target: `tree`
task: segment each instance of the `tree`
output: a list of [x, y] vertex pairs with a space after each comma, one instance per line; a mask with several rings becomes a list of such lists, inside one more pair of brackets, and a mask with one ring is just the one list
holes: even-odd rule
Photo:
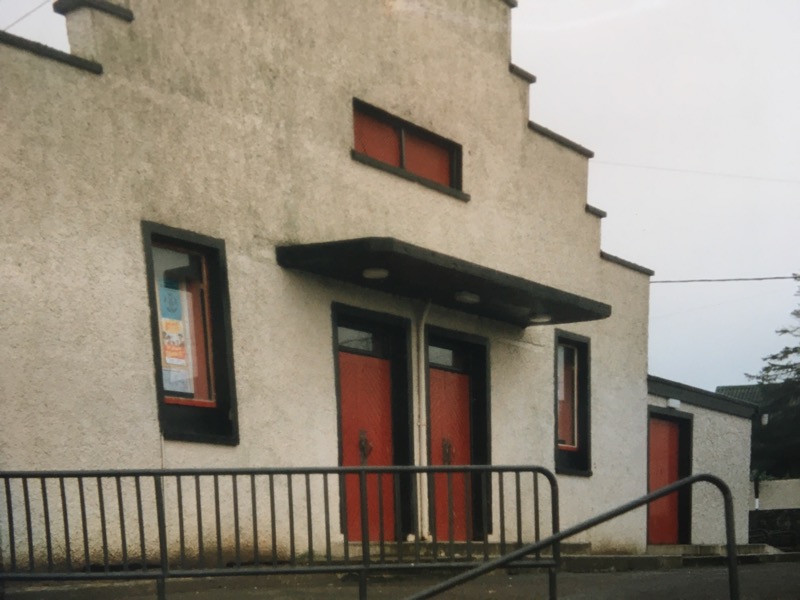
[[[759, 421], [754, 422], [752, 441], [752, 457], [751, 468], [756, 478], [800, 478], [800, 306], [790, 313], [797, 324], [778, 329], [776, 333], [781, 336], [788, 336], [791, 340], [783, 349], [764, 358], [764, 365], [758, 375], [748, 375], [749, 378], [758, 382], [763, 400], [761, 412], [769, 415], [767, 425], [761, 425]], [[795, 279], [800, 284], [800, 275], [795, 274]], [[800, 288], [795, 295], [800, 296]]]

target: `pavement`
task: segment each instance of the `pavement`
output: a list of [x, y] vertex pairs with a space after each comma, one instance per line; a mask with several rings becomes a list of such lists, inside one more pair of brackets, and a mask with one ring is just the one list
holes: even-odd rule
[[[558, 599], [563, 600], [721, 600], [729, 598], [727, 567], [705, 566], [651, 571], [584, 573], [565, 572], [558, 575]], [[329, 575], [293, 575], [289, 576], [235, 577], [174, 581], [167, 583], [168, 600], [287, 600], [358, 599], [358, 585], [355, 580]], [[155, 586], [149, 583], [30, 585], [6, 584], [4, 600], [156, 600]], [[547, 576], [543, 573], [527, 572], [516, 574], [498, 571], [438, 596], [446, 600], [508, 599], [545, 600], [547, 596]], [[800, 562], [780, 562], [739, 566], [741, 600], [800, 600]], [[370, 578], [368, 593], [370, 599], [403, 599], [441, 581], [442, 575], [421, 574]]]

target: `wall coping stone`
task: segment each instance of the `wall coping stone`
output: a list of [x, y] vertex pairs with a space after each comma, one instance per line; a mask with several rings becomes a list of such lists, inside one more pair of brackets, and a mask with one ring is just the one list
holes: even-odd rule
[[18, 48], [46, 58], [60, 62], [76, 68], [81, 69], [99, 75], [103, 73], [103, 68], [101, 64], [51, 47], [31, 40], [2, 31], [0, 31], [0, 44]]
[[652, 270], [632, 262], [600, 250], [600, 255], [601, 259], [608, 261], [649, 276], [652, 276], [656, 273]]
[[53, 10], [59, 14], [66, 15], [81, 8], [90, 8], [105, 13], [123, 20], [127, 22], [131, 22], [135, 19], [131, 10], [122, 6], [113, 3], [106, 0], [57, 0], [53, 5]]
[[572, 150], [585, 157], [590, 158], [594, 158], [594, 152], [567, 138], [533, 121], [528, 121], [528, 128], [538, 133], [567, 148]]

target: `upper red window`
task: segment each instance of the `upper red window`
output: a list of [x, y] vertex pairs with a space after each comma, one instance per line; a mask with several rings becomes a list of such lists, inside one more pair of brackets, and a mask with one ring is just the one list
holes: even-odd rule
[[391, 167], [392, 172], [438, 189], [443, 188], [460, 192], [461, 184], [461, 147], [455, 143], [389, 114], [384, 111], [358, 101], [354, 101], [354, 157], [375, 166]]
[[412, 133], [407, 133], [404, 138], [404, 148], [405, 168], [411, 172], [425, 178], [447, 186], [451, 186], [451, 178], [452, 158], [449, 149], [430, 140]]
[[396, 167], [402, 167], [401, 152], [400, 129], [363, 112], [356, 110], [354, 114], [354, 127], [355, 147], [356, 151], [360, 152], [377, 160]]

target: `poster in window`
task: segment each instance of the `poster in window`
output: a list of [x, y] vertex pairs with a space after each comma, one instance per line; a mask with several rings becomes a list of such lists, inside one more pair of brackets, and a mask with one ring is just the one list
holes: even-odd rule
[[191, 362], [191, 332], [188, 325], [188, 295], [179, 281], [165, 278], [159, 281], [158, 287], [162, 366], [162, 371], [165, 391], [192, 394], [194, 390], [193, 374]]

